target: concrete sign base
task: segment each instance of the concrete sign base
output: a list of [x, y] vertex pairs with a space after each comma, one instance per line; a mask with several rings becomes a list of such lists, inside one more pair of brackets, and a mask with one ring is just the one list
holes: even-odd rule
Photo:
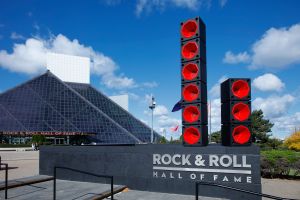
[[[53, 175], [53, 170], [54, 166], [63, 166], [100, 174], [114, 176], [114, 180], [115, 184], [126, 185], [131, 189], [159, 192], [195, 195], [195, 181], [211, 182], [261, 193], [260, 160], [259, 148], [255, 145], [239, 147], [227, 147], [219, 145], [210, 145], [206, 147], [185, 147], [181, 145], [177, 145], [141, 144], [142, 145], [119, 146], [42, 146], [40, 150], [40, 174], [47, 175]], [[227, 189], [210, 186], [205, 186], [199, 185], [199, 196], [206, 196], [233, 199], [262, 199], [259, 197]], [[105, 182], [96, 178], [64, 170], [58, 172], [58, 178], [61, 179], [96, 182]]]

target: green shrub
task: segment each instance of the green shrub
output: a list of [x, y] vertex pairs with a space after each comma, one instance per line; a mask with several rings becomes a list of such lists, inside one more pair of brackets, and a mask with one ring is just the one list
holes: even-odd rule
[[289, 150], [271, 150], [267, 151], [261, 151], [261, 173], [263, 177], [272, 177], [270, 178], [278, 177], [295, 176], [300, 175], [300, 152], [297, 152]]

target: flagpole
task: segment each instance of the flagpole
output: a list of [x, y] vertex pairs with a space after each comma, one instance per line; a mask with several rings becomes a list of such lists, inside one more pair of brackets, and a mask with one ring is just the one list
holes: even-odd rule
[[209, 114], [210, 112], [209, 117], [210, 131], [209, 132], [209, 143], [211, 143], [211, 100], [208, 102], [210, 102], [209, 105]]

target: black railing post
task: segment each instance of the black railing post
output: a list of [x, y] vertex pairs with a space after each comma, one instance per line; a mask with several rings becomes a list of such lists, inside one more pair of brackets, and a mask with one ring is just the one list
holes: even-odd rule
[[201, 185], [214, 186], [231, 190], [236, 191], [253, 195], [257, 196], [264, 197], [271, 199], [280, 200], [300, 200], [298, 199], [284, 198], [271, 195], [261, 193], [247, 190], [242, 189], [238, 188], [236, 188], [229, 186], [219, 184], [208, 182], [196, 182], [196, 200], [198, 200], [198, 185]]
[[6, 163], [0, 163], [0, 171], [2, 169], [2, 165], [6, 166], [5, 167], [5, 199], [9, 198], [8, 197], [8, 164]]
[[113, 196], [114, 195], [113, 192], [113, 175], [111, 178], [111, 199], [113, 200], [114, 199]]
[[53, 186], [53, 200], [56, 200], [56, 167], [54, 167], [54, 173]]
[[199, 188], [198, 182], [196, 182], [196, 200], [198, 200], [199, 192], [198, 190]]
[[105, 175], [103, 175], [87, 172], [76, 169], [65, 167], [55, 166], [54, 169], [54, 173], [53, 177], [54, 175], [53, 186], [53, 200], [56, 200], [56, 181], [57, 175], [56, 173], [57, 169], [63, 169], [73, 171], [79, 173], [86, 174], [88, 175], [97, 177], [102, 178], [111, 179], [111, 199], [113, 200], [113, 186], [114, 182], [113, 180], [113, 176]]
[[8, 197], [8, 164], [4, 163], [2, 164], [1, 162], [1, 165], [5, 165], [5, 199], [9, 198]]

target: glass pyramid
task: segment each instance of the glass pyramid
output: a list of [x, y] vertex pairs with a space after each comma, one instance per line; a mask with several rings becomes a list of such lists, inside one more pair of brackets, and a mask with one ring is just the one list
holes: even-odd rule
[[[98, 143], [128, 144], [150, 142], [151, 129], [104, 95], [88, 84], [68, 83], [64, 82], [59, 79], [48, 70], [46, 73], [12, 89], [0, 94], [0, 132], [66, 132], [93, 133], [92, 140]], [[154, 135], [156, 139], [160, 137], [156, 132]]]

